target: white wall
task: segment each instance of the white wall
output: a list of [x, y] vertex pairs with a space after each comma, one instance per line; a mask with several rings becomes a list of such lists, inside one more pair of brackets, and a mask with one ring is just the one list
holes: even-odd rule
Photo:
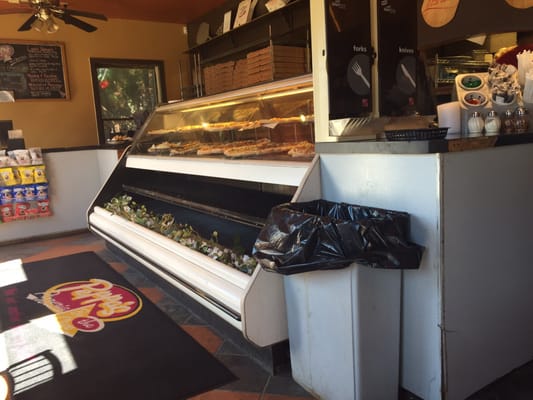
[[118, 158], [116, 150], [108, 149], [87, 150], [55, 152], [43, 154], [49, 186], [49, 193], [50, 205], [53, 215], [49, 217], [43, 217], [29, 220], [15, 221], [0, 224], [0, 244], [13, 241], [39, 236], [56, 234], [83, 229], [87, 228], [86, 213], [89, 206], [111, 172]]

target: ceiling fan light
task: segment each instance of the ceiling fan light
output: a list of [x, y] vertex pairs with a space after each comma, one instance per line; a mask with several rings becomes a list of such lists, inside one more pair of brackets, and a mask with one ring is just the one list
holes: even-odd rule
[[55, 22], [51, 16], [46, 20], [45, 24], [46, 26], [46, 32], [50, 34], [55, 33], [59, 30], [59, 27]]
[[42, 20], [38, 18], [33, 23], [31, 27], [35, 30], [39, 32], [41, 32], [45, 30], [45, 22]]

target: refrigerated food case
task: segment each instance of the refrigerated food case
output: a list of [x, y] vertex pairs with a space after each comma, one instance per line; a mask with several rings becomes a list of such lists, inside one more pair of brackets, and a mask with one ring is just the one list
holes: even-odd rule
[[155, 110], [138, 133], [88, 210], [88, 227], [121, 251], [159, 276], [237, 329], [251, 342], [260, 347], [271, 345], [288, 339], [286, 314], [282, 277], [255, 266], [251, 257], [253, 244], [271, 208], [283, 202], [310, 199], [319, 195], [318, 163], [314, 153], [314, 139], [312, 77], [307, 75], [214, 96], [162, 105]]

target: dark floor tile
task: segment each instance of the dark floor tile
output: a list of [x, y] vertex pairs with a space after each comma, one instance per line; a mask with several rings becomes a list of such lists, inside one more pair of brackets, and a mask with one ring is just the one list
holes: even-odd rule
[[185, 324], [191, 324], [190, 322], [191, 316], [188, 310], [174, 301], [168, 298], [164, 298], [156, 305], [175, 322], [180, 325]]
[[152, 285], [152, 281], [151, 283], [144, 275], [138, 273], [135, 269], [131, 268], [129, 268], [121, 274], [133, 285], [137, 287], [147, 286]]
[[313, 397], [308, 393], [298, 384], [290, 377], [284, 376], [275, 375], [270, 377], [265, 390], [265, 393], [272, 394], [280, 395], [293, 396], [304, 398], [312, 399]]
[[192, 313], [190, 313], [188, 317], [184, 323], [186, 324], [193, 325], [207, 325], [205, 321], [201, 318]]
[[269, 377], [269, 375], [253, 361], [247, 357], [230, 355], [217, 355], [217, 358], [223, 362], [225, 366], [229, 369], [240, 379], [224, 386], [219, 389], [232, 391], [253, 392], [262, 393], [266, 387]]
[[217, 354], [222, 355], [229, 355], [244, 356], [246, 355], [245, 351], [241, 348], [235, 345], [230, 341], [226, 340], [222, 345], [218, 351]]

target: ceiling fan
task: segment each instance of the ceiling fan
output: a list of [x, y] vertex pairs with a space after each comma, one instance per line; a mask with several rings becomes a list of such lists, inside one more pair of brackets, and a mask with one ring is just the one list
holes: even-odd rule
[[72, 25], [87, 32], [92, 32], [96, 30], [96, 27], [76, 17], [83, 17], [107, 21], [107, 17], [104, 15], [90, 12], [68, 9], [66, 3], [60, 3], [59, 0], [10, 0], [10, 2], [24, 3], [25, 2], [29, 3], [30, 8], [29, 10], [33, 14], [19, 27], [18, 31], [27, 31], [33, 28], [40, 31], [45, 31], [49, 33], [54, 33], [59, 29], [58, 25], [54, 22], [54, 17], [61, 20], [66, 24]]

